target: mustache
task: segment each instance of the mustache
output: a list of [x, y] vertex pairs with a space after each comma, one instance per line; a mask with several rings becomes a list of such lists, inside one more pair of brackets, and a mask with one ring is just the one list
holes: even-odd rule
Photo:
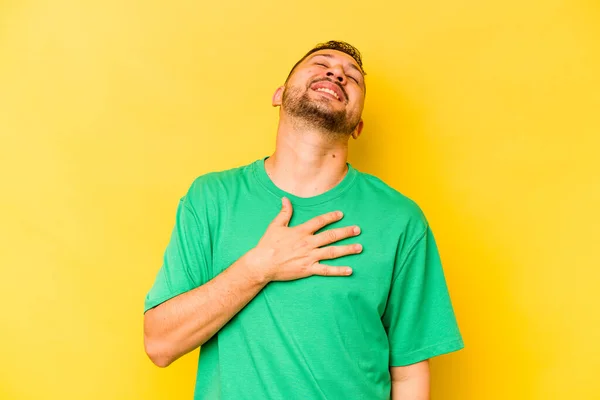
[[339, 82], [332, 80], [326, 77], [324, 78], [316, 79], [309, 83], [308, 87], [309, 89], [312, 84], [322, 81], [329, 81], [329, 82], [338, 86], [344, 95], [346, 101], [348, 101], [348, 96], [344, 88], [339, 83]]

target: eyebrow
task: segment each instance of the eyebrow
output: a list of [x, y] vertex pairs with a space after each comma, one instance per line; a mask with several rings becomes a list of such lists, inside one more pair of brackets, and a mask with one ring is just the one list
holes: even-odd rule
[[[335, 56], [329, 53], [322, 53], [320, 54], [315, 54], [308, 58], [308, 60], [318, 56], [321, 56], [329, 58], [333, 58]], [[354, 64], [352, 63], [347, 64], [352, 68], [359, 72], [363, 78], [364, 80], [364, 75], [363, 71]]]

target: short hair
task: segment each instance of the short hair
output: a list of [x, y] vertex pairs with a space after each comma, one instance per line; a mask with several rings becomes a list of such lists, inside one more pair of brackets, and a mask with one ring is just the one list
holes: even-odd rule
[[346, 42], [340, 41], [336, 41], [332, 40], [327, 42], [317, 44], [314, 48], [310, 50], [293, 66], [288, 75], [285, 82], [287, 82], [295, 69], [298, 65], [310, 55], [315, 52], [321, 50], [327, 50], [327, 49], [340, 51], [351, 56], [357, 63], [362, 71], [363, 75], [367, 75], [363, 68], [361, 55], [358, 49]]

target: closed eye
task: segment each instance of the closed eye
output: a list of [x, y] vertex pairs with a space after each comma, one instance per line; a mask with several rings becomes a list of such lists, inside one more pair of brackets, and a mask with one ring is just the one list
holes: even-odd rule
[[[326, 68], [330, 67], [328, 65], [321, 62], [315, 62], [315, 65], [318, 65]], [[353, 76], [347, 75], [349, 78], [355, 81], [355, 83], [359, 84], [359, 80]]]

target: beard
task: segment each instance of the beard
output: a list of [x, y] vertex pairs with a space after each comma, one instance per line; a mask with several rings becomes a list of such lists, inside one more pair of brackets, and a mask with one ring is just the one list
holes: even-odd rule
[[344, 109], [340, 110], [332, 110], [328, 103], [331, 100], [326, 98], [310, 99], [308, 89], [303, 93], [299, 87], [285, 87], [282, 99], [282, 108], [299, 124], [304, 127], [314, 128], [336, 139], [342, 136], [348, 136], [355, 130], [358, 125], [360, 120], [360, 116], [351, 120]]

